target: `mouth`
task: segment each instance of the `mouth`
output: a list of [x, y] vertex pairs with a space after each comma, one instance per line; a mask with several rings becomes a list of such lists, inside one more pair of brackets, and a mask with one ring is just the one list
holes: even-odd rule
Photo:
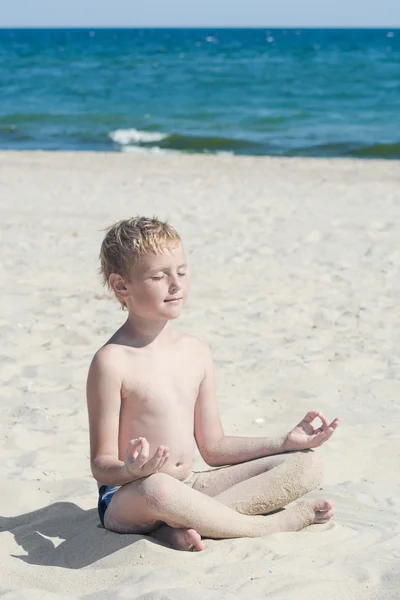
[[174, 298], [166, 300], [164, 300], [165, 303], [176, 302], [180, 301], [181, 299], [182, 301], [182, 297], [178, 297], [180, 298]]

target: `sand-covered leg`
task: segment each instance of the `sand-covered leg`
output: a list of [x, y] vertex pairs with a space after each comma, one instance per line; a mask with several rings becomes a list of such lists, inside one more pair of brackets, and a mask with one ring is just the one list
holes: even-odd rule
[[253, 516], [241, 514], [214, 499], [188, 487], [181, 482], [165, 474], [159, 473], [127, 485], [119, 489], [113, 498], [106, 513], [105, 524], [107, 528], [122, 533], [149, 533], [163, 522], [177, 529], [194, 529], [199, 535], [214, 538], [259, 537], [280, 531], [296, 531], [314, 522], [316, 518], [316, 510], [311, 503], [303, 502], [283, 512], [268, 516]]
[[[264, 458], [202, 474], [197, 481], [197, 489], [208, 495], [214, 496], [217, 500], [243, 514], [266, 514], [282, 507], [297, 499], [320, 484], [322, 475], [321, 465], [313, 451], [283, 454]], [[153, 536], [179, 550], [201, 551], [204, 547], [199, 533], [194, 530], [176, 529], [163, 525], [152, 533]], [[315, 522], [324, 522], [334, 514], [322, 511]], [[222, 488], [226, 488], [219, 495], [213, 494]], [[286, 485], [289, 477], [291, 485]], [[253, 491], [257, 493], [256, 498]]]
[[[311, 502], [307, 502], [305, 507], [301, 507], [293, 512], [287, 511], [281, 514], [275, 525], [278, 531], [288, 531], [301, 529], [309, 524], [316, 523], [322, 524], [328, 522], [333, 515], [332, 505], [329, 500], [320, 499]], [[160, 541], [168, 543], [171, 547], [178, 550], [195, 552], [202, 551], [204, 547], [200, 534], [193, 529], [176, 529], [167, 525], [163, 525], [150, 534]]]
[[[241, 475], [242, 480], [228, 487], [214, 497], [220, 502], [240, 513], [251, 515], [267, 514], [285, 506], [296, 500], [317, 487], [322, 482], [322, 466], [314, 451], [305, 451], [282, 455], [278, 457], [270, 457], [271, 464], [275, 460], [274, 466], [265, 471], [253, 476], [256, 464], [245, 463], [203, 474], [196, 485], [200, 487], [204, 486], [205, 493], [212, 494], [213, 489], [220, 489], [221, 483], [218, 479], [236, 482]], [[269, 466], [268, 458], [253, 462], [258, 464], [258, 469], [264, 461]]]
[[192, 489], [183, 483], [165, 474], [158, 473], [131, 483], [120, 488], [113, 497], [105, 515], [105, 528], [121, 533], [150, 533], [164, 523], [176, 529], [194, 529], [199, 535], [216, 538], [245, 537], [256, 537], [262, 534], [263, 528], [261, 524], [263, 517], [242, 515], [238, 513], [214, 499]]
[[302, 501], [291, 507], [274, 515], [270, 515], [263, 517], [268, 525], [269, 523], [272, 529], [267, 533], [273, 533], [272, 528], [275, 527], [275, 532], [279, 532], [298, 531], [312, 524], [320, 524], [328, 522], [333, 515], [333, 509], [332, 504], [329, 500], [323, 499], [319, 499], [311, 501]]

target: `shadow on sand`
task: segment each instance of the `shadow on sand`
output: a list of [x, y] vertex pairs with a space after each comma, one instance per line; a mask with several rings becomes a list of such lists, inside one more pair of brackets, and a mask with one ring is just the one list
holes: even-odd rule
[[28, 555], [11, 555], [29, 564], [77, 569], [85, 567], [144, 538], [160, 546], [159, 542], [152, 537], [140, 535], [123, 535], [110, 532], [106, 530], [100, 525], [96, 509], [84, 510], [72, 503], [66, 502], [61, 502], [15, 517], [0, 517], [0, 532], [9, 531], [15, 538], [17, 544], [23, 548]]

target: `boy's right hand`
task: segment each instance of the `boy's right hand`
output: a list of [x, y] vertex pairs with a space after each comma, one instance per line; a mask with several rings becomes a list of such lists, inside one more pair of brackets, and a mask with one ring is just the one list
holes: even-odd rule
[[164, 446], [159, 446], [153, 457], [149, 460], [149, 444], [146, 438], [138, 438], [130, 441], [125, 453], [124, 462], [128, 473], [137, 479], [146, 477], [159, 471], [167, 460], [169, 455], [169, 449]]

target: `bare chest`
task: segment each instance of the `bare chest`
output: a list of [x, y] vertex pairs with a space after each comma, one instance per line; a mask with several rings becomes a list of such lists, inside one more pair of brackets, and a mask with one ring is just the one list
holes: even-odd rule
[[127, 367], [122, 386], [122, 403], [126, 410], [135, 412], [137, 417], [171, 415], [193, 410], [198, 393], [203, 374], [201, 365], [185, 356], [175, 356], [171, 355], [158, 358], [144, 356], [136, 359]]

